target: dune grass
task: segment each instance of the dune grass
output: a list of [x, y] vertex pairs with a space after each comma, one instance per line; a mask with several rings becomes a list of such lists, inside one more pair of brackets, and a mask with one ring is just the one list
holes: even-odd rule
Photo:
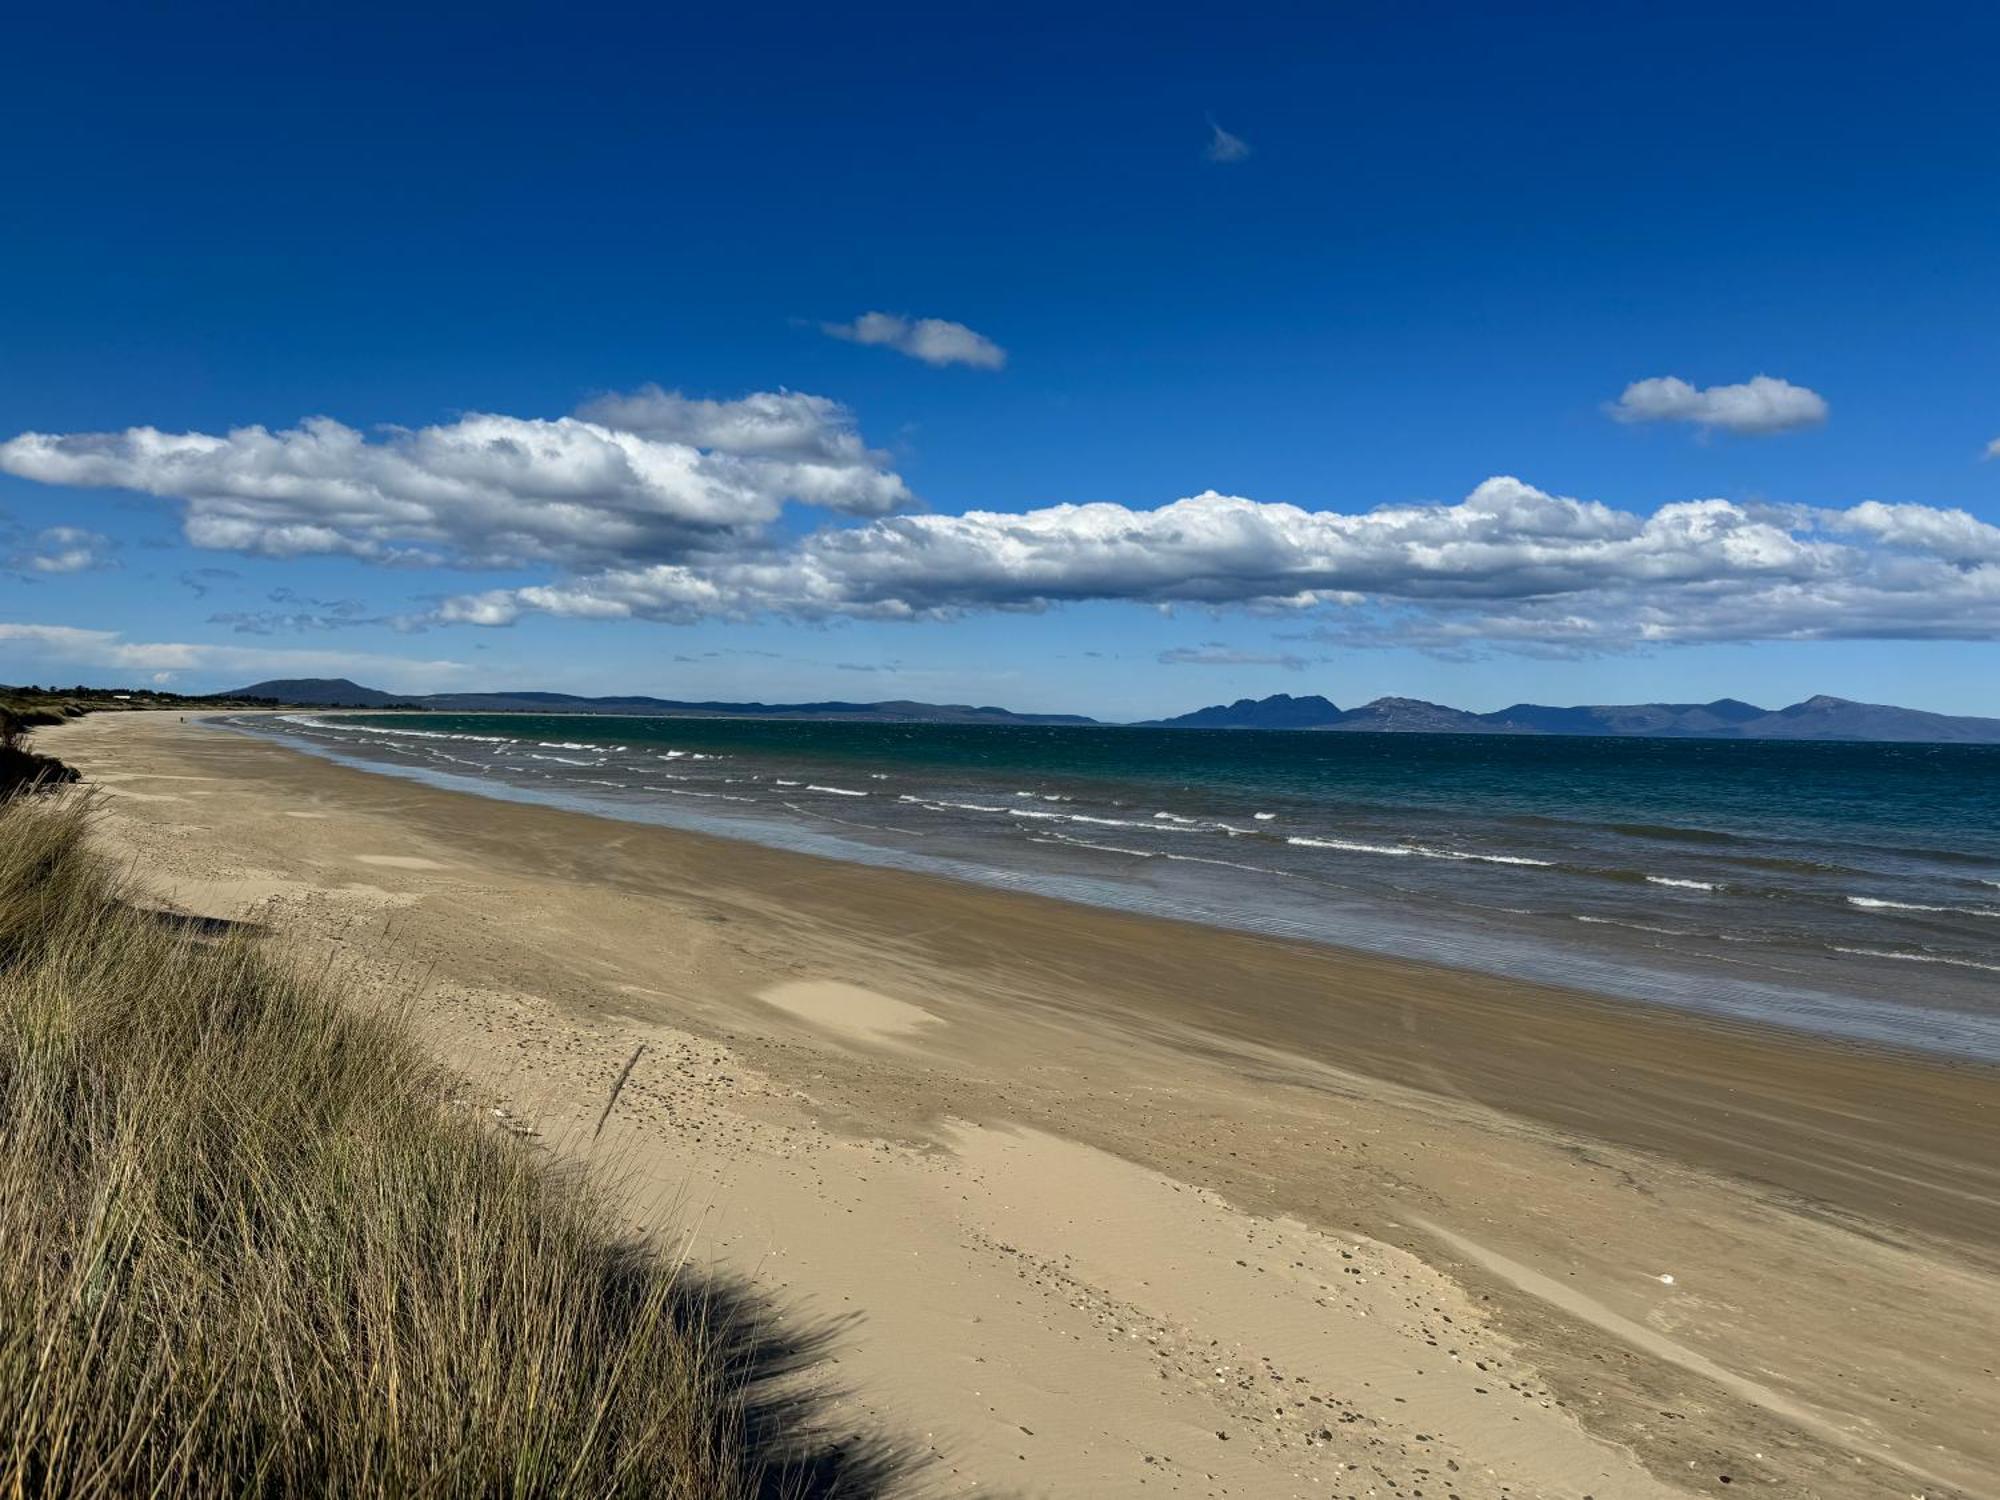
[[244, 935], [202, 936], [135, 906], [91, 846], [87, 802], [66, 793], [0, 802], [0, 1496], [543, 1495], [733, 1497], [765, 1489], [748, 1456], [740, 1376], [707, 1301], [657, 1258], [621, 1237], [603, 1193], [451, 1104], [452, 1081], [432, 1066], [396, 1017], [365, 1011]]
[[62, 716], [44, 709], [18, 708], [0, 701], [0, 799], [4, 799], [23, 789], [67, 783], [77, 780], [77, 772], [56, 759], [29, 749], [29, 730], [35, 726], [62, 722]]

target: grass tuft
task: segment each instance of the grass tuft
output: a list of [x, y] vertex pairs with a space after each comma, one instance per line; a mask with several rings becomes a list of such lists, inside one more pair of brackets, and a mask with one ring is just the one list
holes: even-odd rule
[[214, 937], [161, 921], [130, 903], [90, 843], [88, 804], [76, 795], [0, 802], [0, 1496], [494, 1495], [728, 1497], [763, 1493], [734, 1315], [619, 1231], [601, 1191], [450, 1106], [451, 1089], [395, 1017], [364, 1011], [239, 933]]

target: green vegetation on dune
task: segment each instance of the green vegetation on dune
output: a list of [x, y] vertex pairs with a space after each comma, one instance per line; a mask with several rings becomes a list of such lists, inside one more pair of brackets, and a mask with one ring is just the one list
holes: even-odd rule
[[0, 703], [0, 802], [23, 790], [72, 782], [78, 779], [76, 772], [60, 760], [32, 751], [27, 743], [29, 731], [36, 726], [62, 722], [61, 714], [42, 707], [11, 707]]
[[10, 686], [0, 683], [0, 706], [18, 713], [44, 711], [71, 718], [84, 712], [187, 708], [196, 709], [261, 708], [280, 706], [277, 699], [239, 694], [186, 695], [157, 688], [95, 688], [83, 685], [67, 687]]
[[[132, 902], [91, 845], [86, 801], [68, 794], [0, 802], [0, 1494], [22, 1496], [543, 1495], [729, 1497], [773, 1492], [754, 1451], [787, 1435], [750, 1398], [764, 1373], [745, 1352], [747, 1313], [618, 1232], [609, 1200], [587, 1179], [481, 1122], [395, 1017], [356, 1006], [240, 929], [167, 919]], [[780, 1478], [786, 1492], [814, 1490], [810, 1463]]]

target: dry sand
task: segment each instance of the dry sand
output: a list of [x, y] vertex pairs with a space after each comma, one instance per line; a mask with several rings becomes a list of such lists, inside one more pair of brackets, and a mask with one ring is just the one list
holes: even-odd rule
[[[1993, 1072], [1718, 1024], [1547, 988], [1123, 914], [417, 786], [167, 715], [100, 715], [43, 734], [104, 793], [102, 833], [164, 901], [205, 916], [253, 918], [382, 995], [408, 997], [441, 1055], [466, 1072], [501, 1121], [556, 1153], [594, 1153], [628, 1176], [636, 1220], [675, 1236], [698, 1265], [753, 1278], [787, 1327], [821, 1341], [825, 1420], [875, 1432], [903, 1455], [898, 1495], [1570, 1496], [2000, 1496], [2000, 1078]], [[646, 1044], [600, 1142], [588, 1138], [619, 1068]]]

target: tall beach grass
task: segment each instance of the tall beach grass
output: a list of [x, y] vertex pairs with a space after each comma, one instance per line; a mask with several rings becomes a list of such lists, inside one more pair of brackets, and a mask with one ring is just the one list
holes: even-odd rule
[[619, 1233], [611, 1204], [586, 1178], [478, 1122], [393, 1016], [365, 1010], [243, 933], [210, 934], [143, 910], [91, 846], [87, 801], [70, 791], [0, 802], [0, 1496], [492, 1495], [730, 1497], [769, 1491], [758, 1467], [737, 1329], [689, 1279]]
[[29, 731], [35, 726], [62, 722], [62, 715], [42, 708], [25, 706], [0, 700], [0, 800], [23, 790], [77, 781], [77, 773], [59, 760], [34, 752], [29, 746]]

